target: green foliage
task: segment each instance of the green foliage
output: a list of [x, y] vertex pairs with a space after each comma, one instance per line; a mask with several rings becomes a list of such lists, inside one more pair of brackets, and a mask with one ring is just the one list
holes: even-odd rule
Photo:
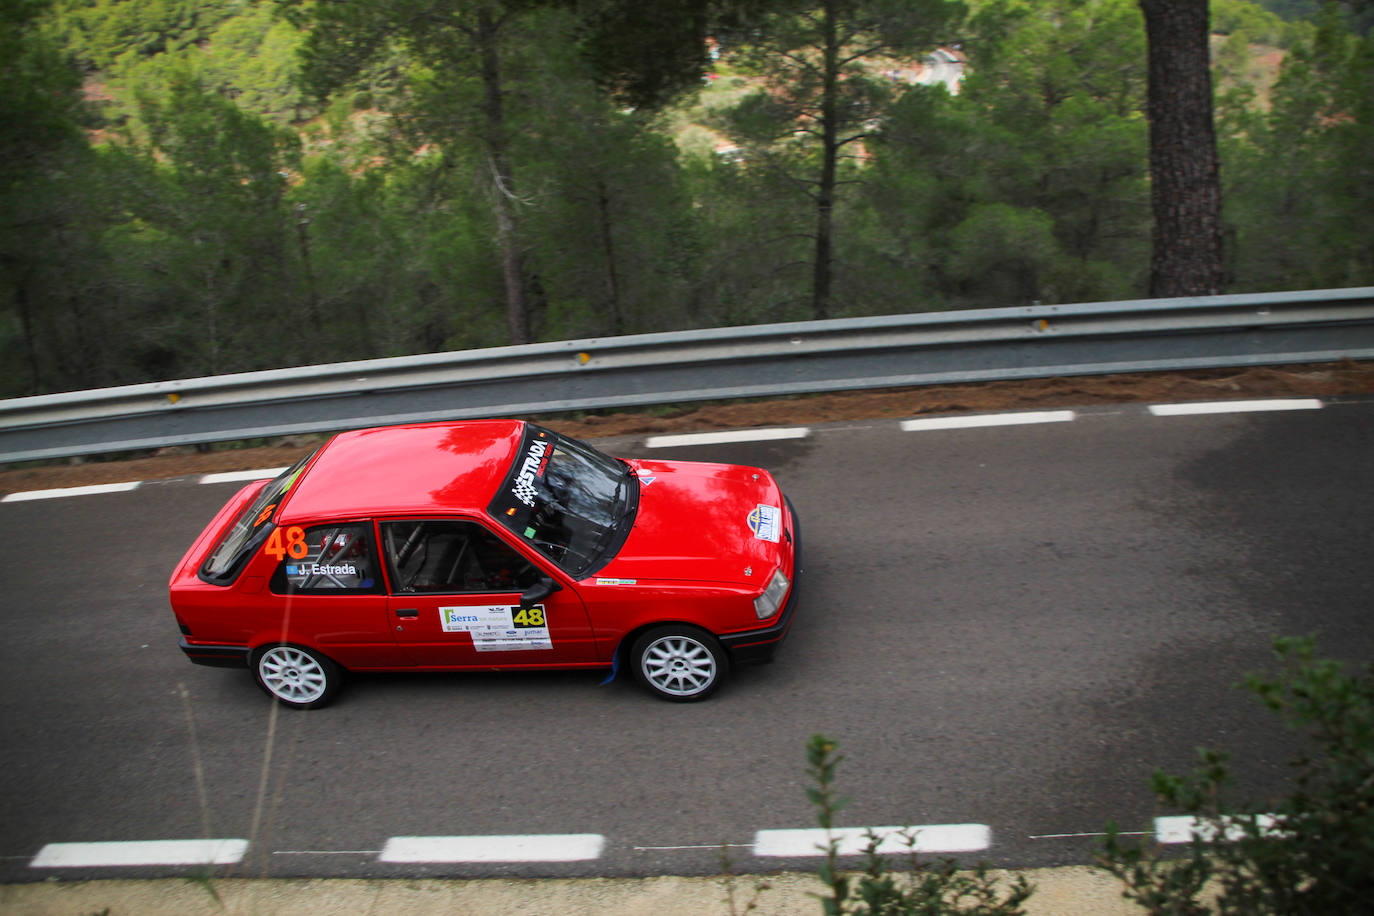
[[272, 0], [252, 0], [238, 5], [212, 0], [58, 0], [52, 19], [53, 31], [84, 69], [98, 74], [113, 98], [106, 116], [116, 123], [136, 114], [135, 96], [149, 94], [180, 72], [192, 71], [206, 87], [236, 99], [248, 109], [284, 121], [298, 114], [303, 96], [292, 84], [299, 33], [274, 16]]
[[1272, 107], [1266, 113], [1227, 109], [1222, 119], [1226, 216], [1235, 239], [1232, 269], [1236, 291], [1290, 288], [1322, 288], [1367, 285], [1374, 280], [1374, 37], [1351, 36], [1334, 13], [1324, 18], [1313, 40], [1294, 47], [1272, 92]]
[[950, 275], [968, 278], [985, 277], [998, 285], [990, 290], [999, 299], [1009, 302], [1026, 302], [1037, 298], [1042, 287], [1041, 274], [1052, 269], [1061, 252], [1053, 234], [1053, 221], [1047, 214], [1032, 208], [1020, 208], [1000, 203], [974, 205], [949, 234], [948, 271]]
[[211, 28], [232, 14], [232, 8], [214, 0], [60, 0], [57, 4], [58, 23], [65, 42], [87, 66], [104, 70], [131, 65], [139, 60], [181, 50], [207, 38]]
[[[67, 354], [44, 345], [44, 330], [52, 325], [51, 303], [82, 294], [73, 272], [75, 253], [91, 241], [87, 231], [92, 204], [84, 178], [92, 158], [83, 131], [89, 119], [80, 95], [80, 77], [42, 26], [46, 2], [12, 2], [0, 7], [0, 396], [23, 394], [44, 387], [54, 373], [53, 363]], [[68, 332], [79, 338], [85, 329]]]
[[40, 17], [48, 4], [42, 0], [6, 3], [0, 11], [0, 182], [9, 189], [25, 174], [59, 165], [48, 158], [83, 144], [81, 131], [88, 119], [79, 95], [80, 77], [69, 64], [57, 43], [42, 30]]
[[[1244, 685], [1290, 728], [1308, 738], [1308, 748], [1293, 763], [1296, 773], [1291, 794], [1269, 803], [1238, 803], [1230, 797], [1226, 756], [1214, 750], [1200, 750], [1198, 769], [1184, 777], [1157, 772], [1151, 783], [1163, 804], [1200, 819], [1185, 858], [1172, 860], [1122, 840], [1113, 827], [1099, 863], [1126, 883], [1124, 895], [1158, 914], [1319, 914], [1367, 912], [1374, 903], [1374, 667], [1356, 675], [1334, 660], [1316, 658], [1311, 638], [1281, 638], [1274, 645], [1283, 670], [1275, 677], [1248, 676]], [[1215, 890], [1215, 902], [1207, 902], [1203, 890], [1210, 882]]]
[[767, 0], [658, 0], [649, 4], [640, 0], [586, 0], [578, 4], [579, 20], [576, 33], [578, 50], [591, 67], [597, 84], [624, 105], [637, 108], [657, 108], [695, 87], [710, 64], [708, 37], [730, 39], [731, 34], [746, 28], [770, 6]]
[[271, 4], [263, 2], [248, 6], [243, 13], [227, 20], [210, 34], [206, 43], [207, 52], [196, 55], [199, 75], [204, 83], [231, 98], [243, 109], [270, 116], [279, 121], [299, 118], [305, 98], [294, 82], [300, 34], [295, 28], [275, 16]]
[[882, 71], [882, 62], [918, 54], [951, 32], [963, 14], [963, 5], [947, 0], [826, 0], [817, 4], [778, 3], [753, 37], [739, 52], [739, 67], [759, 77], [758, 90], [741, 101], [727, 117], [725, 128], [739, 142], [753, 166], [782, 177], [786, 192], [806, 198], [811, 206], [803, 224], [778, 227], [791, 232], [809, 232], [814, 244], [810, 267], [811, 317], [819, 319], [856, 310], [841, 286], [836, 296], [835, 238], [843, 234], [835, 219], [844, 188], [861, 180], [856, 153], [905, 88]]
[[894, 272], [899, 276], [925, 276], [935, 300], [954, 306], [987, 306], [1128, 298], [1144, 294], [1149, 242], [1144, 36], [1138, 8], [1132, 0], [1098, 0], [1051, 9], [1018, 0], [995, 0], [980, 7], [970, 26], [978, 39], [970, 44], [970, 71], [958, 96], [951, 97], [939, 89], [908, 92], [893, 110], [881, 134], [872, 141], [875, 175], [868, 180], [869, 199], [885, 228]]
[[288, 172], [299, 168], [298, 136], [241, 111], [234, 103], [207, 89], [188, 69], [172, 76], [162, 99], [140, 98], [140, 113], [148, 134], [146, 152], [154, 157], [149, 195], [128, 204], [146, 224], [167, 233], [149, 254], [166, 264], [184, 311], [205, 329], [194, 365], [204, 374], [289, 363], [304, 356], [303, 339], [299, 335], [277, 333], [263, 339], [269, 327], [296, 326], [309, 318], [290, 291], [292, 280], [290, 237], [283, 202]]
[[798, 196], [785, 175], [753, 168], [749, 163], [709, 161], [693, 163], [686, 171], [685, 179], [699, 227], [693, 238], [697, 257], [691, 306], [691, 324], [699, 326], [724, 326], [796, 320], [810, 318], [807, 273], [809, 236], [793, 231], [807, 218], [808, 199]]
[[1298, 25], [1285, 23], [1281, 17], [1248, 0], [1211, 0], [1210, 5], [1212, 32], [1229, 36], [1242, 36], [1246, 41], [1285, 48], [1311, 30]]
[[[503, 256], [515, 261], [533, 336], [544, 339], [803, 319], [814, 316], [819, 263], [830, 264], [828, 314], [840, 316], [1029, 302], [1095, 301], [1143, 295], [1149, 254], [1143, 31], [1135, 0], [969, 0], [974, 15], [958, 33], [970, 64], [960, 93], [896, 82], [887, 73], [953, 33], [947, 4], [844, 0], [812, 5], [770, 0], [578, 0], [311, 2], [307, 0], [14, 0], [0, 17], [0, 397], [282, 365], [498, 344], [510, 340]], [[1228, 34], [1217, 46], [1230, 279], [1232, 291], [1374, 284], [1374, 50], [1339, 11], [1286, 25], [1246, 0], [1213, 0], [1213, 23]], [[1255, 62], [1265, 45], [1291, 48], [1277, 84]], [[474, 44], [483, 10], [504, 15], [494, 44]], [[479, 49], [496, 50], [500, 82], [487, 84]], [[647, 108], [672, 95], [682, 100], [661, 116]], [[708, 33], [721, 42], [718, 60], [698, 38]]]
[[[969, 871], [961, 870], [952, 858], [933, 865], [920, 860], [914, 851], [916, 840], [914, 834], [908, 836], [907, 872], [900, 874], [892, 872], [878, 849], [881, 838], [870, 834], [864, 854], [864, 868], [858, 875], [839, 871], [838, 840], [832, 837], [817, 875], [827, 887], [827, 893], [819, 897], [825, 916], [945, 916], [949, 914], [975, 914], [979, 916], [1024, 916], [1026, 911], [1020, 906], [1033, 894], [1034, 888], [1019, 874], [1004, 893], [983, 862]], [[848, 803], [835, 792], [835, 774], [843, 757], [837, 753], [835, 742], [817, 733], [807, 744], [808, 774], [813, 782], [806, 793], [816, 811], [818, 825], [830, 832], [835, 826], [835, 815]]]
[[645, 130], [636, 115], [615, 111], [594, 94], [570, 92], [566, 83], [560, 91], [546, 94], [537, 129], [526, 132], [525, 140], [538, 139], [543, 150], [524, 149], [527, 185], [534, 192], [526, 209], [527, 239], [534, 250], [548, 304], [541, 336], [567, 338], [668, 329], [690, 324], [689, 299], [696, 266], [696, 226], [671, 143]]

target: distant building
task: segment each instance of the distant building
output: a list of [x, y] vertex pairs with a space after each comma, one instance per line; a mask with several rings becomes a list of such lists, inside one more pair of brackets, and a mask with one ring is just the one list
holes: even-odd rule
[[894, 81], [915, 85], [930, 85], [943, 84], [951, 95], [958, 94], [967, 63], [965, 55], [957, 48], [947, 47], [940, 47], [927, 54], [919, 61], [887, 68], [883, 72], [884, 76]]

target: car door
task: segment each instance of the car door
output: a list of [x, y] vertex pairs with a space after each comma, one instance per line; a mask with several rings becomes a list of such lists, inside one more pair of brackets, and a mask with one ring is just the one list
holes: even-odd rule
[[[398, 645], [416, 667], [550, 667], [596, 662], [596, 646], [586, 610], [571, 583], [520, 552], [476, 520], [432, 519], [387, 519], [379, 523], [390, 583], [388, 608]], [[522, 594], [549, 579], [564, 586], [526, 604]]]

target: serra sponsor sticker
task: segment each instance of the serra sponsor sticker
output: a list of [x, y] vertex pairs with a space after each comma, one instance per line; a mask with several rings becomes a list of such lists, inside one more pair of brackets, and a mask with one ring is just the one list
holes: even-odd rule
[[527, 608], [504, 606], [464, 606], [439, 608], [441, 629], [450, 633], [467, 632], [471, 637], [477, 652], [499, 651], [546, 650], [553, 648], [543, 604]]
[[749, 513], [747, 520], [748, 526], [757, 539], [773, 542], [779, 542], [781, 531], [781, 510], [777, 507], [760, 504]]

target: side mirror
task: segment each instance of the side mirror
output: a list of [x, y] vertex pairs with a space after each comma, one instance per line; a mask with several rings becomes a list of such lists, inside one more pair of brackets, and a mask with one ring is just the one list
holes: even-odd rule
[[529, 607], [545, 599], [555, 592], [562, 590], [562, 586], [549, 577], [543, 577], [521, 594], [521, 607]]

